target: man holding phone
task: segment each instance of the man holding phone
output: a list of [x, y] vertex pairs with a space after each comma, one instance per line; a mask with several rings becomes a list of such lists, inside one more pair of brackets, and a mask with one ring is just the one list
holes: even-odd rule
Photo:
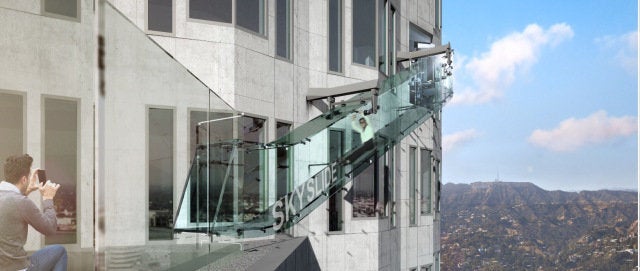
[[[38, 171], [45, 180], [44, 171], [36, 170], [32, 171], [31, 166], [34, 159], [27, 154], [7, 157], [4, 167], [5, 181], [0, 182], [0, 270], [67, 270], [67, 254], [65, 248], [59, 245], [46, 246], [29, 257], [23, 247], [27, 240], [28, 224], [41, 233], [46, 235], [55, 234], [57, 227], [57, 220], [53, 200], [60, 185], [49, 181], [38, 182]], [[42, 211], [26, 196], [38, 189], [42, 197]]]

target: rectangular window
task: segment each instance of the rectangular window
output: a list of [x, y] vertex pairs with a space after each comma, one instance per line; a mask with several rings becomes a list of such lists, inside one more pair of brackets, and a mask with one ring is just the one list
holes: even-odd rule
[[0, 93], [0, 176], [0, 180], [5, 180], [4, 171], [4, 164], [7, 157], [24, 153], [24, 123], [25, 117], [24, 96], [18, 94]]
[[374, 67], [375, 67], [376, 43], [376, 16], [376, 1], [366, 0], [353, 0], [353, 20], [352, 25], [353, 39], [352, 62]]
[[388, 28], [387, 35], [388, 33], [388, 60], [389, 74], [392, 75], [396, 72], [395, 66], [396, 58], [396, 51], [395, 47], [396, 39], [396, 31], [395, 33], [396, 25], [396, 11], [394, 7], [390, 5], [390, 14], [387, 26]]
[[[221, 142], [234, 138], [234, 123], [233, 114], [229, 113], [198, 111], [191, 111], [189, 124], [190, 146], [190, 159], [197, 159], [196, 154], [203, 156], [209, 155], [210, 161], [208, 171], [210, 182], [204, 177], [197, 178], [190, 187], [190, 212], [191, 222], [202, 222], [207, 220], [207, 214], [211, 220], [215, 214], [216, 207], [222, 188], [224, 181], [228, 182], [223, 191], [223, 200], [218, 214], [217, 221], [233, 221], [234, 204], [233, 200], [234, 188], [231, 184], [234, 182], [233, 177], [227, 176], [227, 170], [230, 164], [233, 150], [228, 144], [221, 144]], [[192, 169], [196, 176], [206, 176], [207, 172], [207, 163], [198, 163], [196, 167]], [[200, 157], [199, 161], [206, 161], [207, 157]], [[205, 211], [201, 211], [209, 209], [209, 214]], [[206, 146], [212, 146], [207, 149]], [[201, 150], [197, 153], [198, 148]], [[197, 210], [201, 210], [200, 214]]]
[[375, 183], [376, 167], [376, 161], [375, 157], [371, 157], [371, 158], [358, 166], [354, 171], [355, 178], [353, 180], [353, 201], [352, 203], [353, 209], [352, 213], [353, 217], [376, 217], [375, 207], [376, 209], [376, 187]]
[[426, 149], [420, 149], [420, 160], [421, 182], [421, 214], [431, 214], [431, 193], [432, 181], [431, 158], [431, 151]]
[[386, 43], [387, 34], [386, 36], [387, 26], [386, 27], [387, 19], [387, 1], [383, 0], [379, 0], [378, 3], [378, 54], [378, 64], [380, 72], [387, 75], [387, 52], [386, 47], [387, 41]]
[[289, 0], [277, 0], [276, 3], [276, 55], [286, 59], [291, 59], [290, 51], [291, 43], [291, 1]]
[[53, 17], [59, 17], [75, 19], [79, 19], [80, 9], [80, 0], [42, 0], [42, 10], [44, 15], [53, 15]]
[[389, 210], [391, 216], [390, 219], [391, 227], [396, 227], [396, 206], [395, 183], [395, 170], [397, 167], [396, 163], [398, 162], [395, 158], [396, 153], [396, 149], [393, 145], [388, 152], [388, 162], [389, 168], [388, 166], [389, 190], [389, 199], [391, 204]]
[[342, 73], [343, 41], [342, 42], [343, 34], [343, 5], [342, 0], [329, 0], [329, 21], [328, 38], [329, 46], [328, 44], [329, 52], [329, 70], [335, 72]]
[[[343, 231], [343, 197], [342, 188], [344, 178], [341, 182], [333, 187], [330, 192], [331, 196], [329, 199], [329, 231]], [[330, 163], [339, 159], [344, 152], [344, 132], [340, 130], [329, 130], [329, 161]], [[343, 172], [338, 172], [338, 176], [343, 176]]]
[[[276, 150], [277, 159], [276, 182], [276, 198], [278, 199], [283, 197], [291, 190], [292, 182], [292, 172], [291, 161], [290, 161], [292, 157], [291, 152], [294, 149], [291, 147], [281, 147]], [[291, 124], [278, 122], [276, 124], [276, 134], [277, 138], [284, 136], [289, 133], [291, 128]]]
[[261, 35], [266, 35], [265, 26], [265, 0], [241, 0], [236, 2], [236, 24], [244, 28], [255, 32]]
[[164, 32], [169, 33], [173, 33], [173, 11], [174, 5], [173, 0], [148, 0], [147, 5], [147, 29], [150, 31]]
[[243, 221], [250, 221], [259, 215], [263, 208], [267, 206], [265, 194], [267, 185], [265, 174], [266, 157], [264, 152], [255, 150], [260, 144], [265, 143], [266, 137], [266, 119], [244, 116], [239, 118], [240, 122], [238, 126], [238, 134], [242, 135], [244, 145], [239, 153], [239, 175], [242, 179], [238, 181], [239, 189], [238, 193], [242, 198], [238, 199], [239, 203], [238, 209]]
[[435, 28], [438, 30], [440, 30], [442, 26], [442, 0], [435, 0]]
[[189, 18], [196, 19], [221, 22], [228, 23], [232, 23], [232, 0], [189, 0], [188, 14]]
[[410, 51], [416, 51], [421, 49], [425, 49], [433, 47], [432, 42], [432, 35], [412, 23], [409, 23], [409, 47]]
[[416, 158], [417, 152], [415, 147], [411, 147], [409, 155], [409, 188], [408, 192], [409, 200], [409, 225], [416, 225], [416, 183], [417, 171], [416, 166], [417, 163]]
[[44, 98], [44, 108], [43, 112], [44, 128], [43, 132], [44, 144], [44, 167], [48, 179], [61, 185], [54, 202], [57, 218], [57, 224], [58, 230], [56, 234], [45, 237], [45, 244], [72, 244], [77, 242], [77, 199], [78, 161], [78, 133], [79, 129], [78, 122], [78, 102], [73, 100], [50, 98]]
[[378, 158], [375, 178], [376, 184], [376, 212], [381, 216], [387, 216], [388, 190], [389, 189], [388, 182], [389, 180], [388, 175], [387, 154], [383, 154]]
[[149, 223], [148, 234], [149, 240], [163, 240], [172, 239], [173, 211], [174, 156], [174, 114], [172, 109], [149, 108], [148, 113], [148, 201]]

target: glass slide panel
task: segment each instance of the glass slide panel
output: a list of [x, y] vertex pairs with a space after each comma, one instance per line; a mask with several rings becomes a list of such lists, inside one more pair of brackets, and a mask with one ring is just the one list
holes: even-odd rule
[[153, 31], [172, 33], [173, 31], [173, 0], [148, 0], [148, 30]]
[[376, 17], [376, 1], [368, 0], [353, 0], [353, 28], [353, 55], [352, 62], [374, 67], [376, 66], [375, 60], [376, 50], [376, 20], [371, 19]]
[[45, 244], [73, 244], [77, 242], [77, 198], [78, 162], [78, 130], [78, 101], [50, 98], [44, 98], [44, 167], [48, 179], [60, 184], [54, 203], [57, 217], [58, 230], [56, 234], [45, 238]]
[[44, 11], [47, 13], [55, 14], [67, 17], [74, 18], [78, 18], [78, 12], [79, 0], [44, 0]]
[[228, 23], [232, 23], [232, 0], [188, 0], [189, 10], [189, 18], [196, 19]]
[[340, 73], [342, 72], [343, 40], [342, 42], [343, 32], [343, 7], [342, 0], [329, 0], [329, 30], [328, 34], [329, 46], [329, 70]]
[[3, 138], [0, 141], [0, 180], [5, 180], [4, 171], [4, 164], [7, 157], [24, 153], [24, 100], [23, 95], [4, 93], [0, 93], [0, 138]]
[[420, 149], [420, 160], [421, 182], [421, 214], [431, 214], [431, 202], [432, 180], [431, 157], [431, 151], [426, 149]]
[[148, 114], [148, 171], [149, 227], [148, 232], [149, 240], [171, 240], [173, 236], [173, 194], [174, 172], [174, 162], [173, 147], [174, 137], [173, 110], [169, 109], [149, 108]]

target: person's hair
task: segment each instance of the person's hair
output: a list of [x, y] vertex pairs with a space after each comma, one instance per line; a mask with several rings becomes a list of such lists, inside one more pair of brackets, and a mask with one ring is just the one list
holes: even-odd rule
[[361, 122], [362, 122], [366, 123], [366, 119], [363, 117], [362, 117], [358, 120]]
[[4, 167], [4, 174], [7, 181], [13, 184], [17, 184], [22, 176], [29, 176], [30, 170], [33, 160], [34, 159], [27, 154], [21, 155], [13, 155], [8, 157], [5, 162]]

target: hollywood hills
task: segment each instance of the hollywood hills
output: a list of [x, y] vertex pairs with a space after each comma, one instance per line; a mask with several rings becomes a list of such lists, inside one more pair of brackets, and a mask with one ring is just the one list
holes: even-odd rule
[[529, 183], [503, 182], [478, 182], [470, 184], [447, 184], [443, 186], [441, 202], [442, 270], [632, 270], [638, 263], [637, 241], [638, 217], [637, 192], [604, 190], [575, 192], [547, 191]]

